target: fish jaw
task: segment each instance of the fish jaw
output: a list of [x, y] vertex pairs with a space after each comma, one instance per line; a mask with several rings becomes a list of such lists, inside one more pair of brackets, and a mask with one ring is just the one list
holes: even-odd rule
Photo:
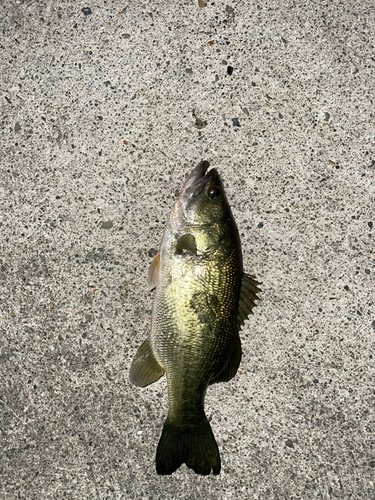
[[214, 168], [208, 171], [210, 164], [207, 160], [203, 160], [193, 169], [182, 187], [171, 214], [170, 224], [173, 231], [180, 233], [186, 229], [189, 224], [188, 209], [195, 197], [201, 193], [205, 189], [205, 185], [209, 182], [221, 185], [221, 181], [218, 172]]
[[183, 195], [183, 194], [187, 189], [195, 184], [204, 177], [210, 165], [209, 161], [203, 160], [194, 168], [187, 178], [180, 192], [179, 197]]
[[187, 221], [184, 208], [186, 204], [186, 198], [189, 197], [193, 187], [204, 177], [209, 167], [209, 161], [202, 161], [195, 167], [187, 178], [184, 184], [181, 189], [172, 211], [170, 223], [172, 228], [175, 232], [179, 233], [185, 229], [187, 225]]

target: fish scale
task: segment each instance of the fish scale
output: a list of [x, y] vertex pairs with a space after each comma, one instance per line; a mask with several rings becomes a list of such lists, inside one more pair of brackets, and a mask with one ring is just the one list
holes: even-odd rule
[[241, 348], [239, 330], [255, 305], [259, 283], [252, 277], [243, 272], [241, 247], [238, 231], [218, 173], [215, 168], [208, 171], [209, 163], [203, 160], [189, 175], [177, 199], [163, 236], [159, 252], [154, 258], [149, 271], [149, 289], [155, 288], [151, 331], [150, 335], [139, 348], [130, 368], [130, 379], [134, 384], [143, 387], [155, 381], [166, 373], [168, 388], [169, 409], [157, 450], [156, 459], [156, 469], [159, 474], [171, 474], [183, 463], [200, 475], [219, 474], [221, 466], [219, 451], [210, 425], [204, 411], [204, 397], [209, 384], [230, 380], [236, 374], [241, 358]]

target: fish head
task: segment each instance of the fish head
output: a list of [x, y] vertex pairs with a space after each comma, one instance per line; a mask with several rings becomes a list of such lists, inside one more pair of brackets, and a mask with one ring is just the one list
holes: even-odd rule
[[172, 212], [171, 221], [172, 226], [176, 232], [180, 232], [189, 226], [206, 226], [213, 223], [225, 220], [232, 219], [232, 215], [219, 174], [215, 168], [208, 170], [210, 163], [207, 161], [202, 161], [195, 167], [186, 180], [176, 201], [174, 208]]

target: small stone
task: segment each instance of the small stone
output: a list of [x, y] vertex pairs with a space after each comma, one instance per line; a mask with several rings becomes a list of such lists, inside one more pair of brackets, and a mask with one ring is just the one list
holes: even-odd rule
[[289, 439], [285, 442], [285, 445], [290, 448], [294, 449], [294, 445], [292, 441]]
[[14, 131], [17, 132], [21, 130], [21, 127], [19, 122], [16, 122], [15, 124]]
[[283, 119], [284, 117], [284, 115], [283, 114], [279, 112], [278, 115], [279, 119]]
[[155, 248], [152, 248], [148, 250], [148, 256], [150, 257], [154, 257], [158, 252]]
[[193, 72], [192, 68], [186, 68], [185, 71], [185, 73], [189, 74], [193, 74]]
[[370, 222], [368, 222], [368, 226], [371, 230], [373, 228], [373, 224], [370, 220]]
[[206, 127], [207, 125], [207, 121], [205, 121], [199, 118], [200, 117], [195, 117], [195, 126], [200, 130]]
[[232, 118], [232, 121], [233, 127], [241, 127], [240, 123], [239, 122], [238, 118]]
[[102, 222], [102, 226], [100, 226], [104, 229], [111, 229], [113, 226], [113, 222], [110, 220]]
[[330, 113], [326, 112], [325, 113], [325, 121], [329, 121], [330, 117]]
[[258, 226], [256, 227], [260, 228], [263, 228], [264, 225], [263, 222], [259, 222]]
[[81, 10], [85, 16], [91, 15], [92, 14], [92, 10], [88, 7], [85, 7], [81, 9]]
[[234, 18], [235, 12], [235, 11], [231, 6], [227, 5], [226, 5], [225, 9], [228, 16]]
[[370, 270], [369, 269], [365, 269], [365, 274], [369, 275], [370, 274]]
[[130, 34], [122, 34], [121, 36], [123, 37], [121, 38], [128, 39], [130, 38]]
[[233, 72], [233, 67], [228, 65], [227, 70], [228, 75], [229, 75], [231, 76]]
[[203, 0], [198, 0], [198, 4], [200, 8], [203, 8], [207, 6], [207, 2]]
[[91, 322], [93, 319], [93, 318], [92, 314], [88, 313], [85, 314], [85, 319], [87, 323]]

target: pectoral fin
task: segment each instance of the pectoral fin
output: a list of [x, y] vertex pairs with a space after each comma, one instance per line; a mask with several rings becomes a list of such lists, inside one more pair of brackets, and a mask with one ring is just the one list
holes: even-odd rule
[[237, 327], [239, 331], [244, 322], [252, 312], [252, 310], [256, 305], [254, 301], [260, 299], [256, 294], [262, 290], [258, 287], [259, 283], [251, 276], [244, 273], [242, 277], [237, 317]]
[[131, 382], [135, 385], [142, 387], [144, 387], [156, 381], [164, 374], [164, 370], [156, 360], [151, 347], [150, 339], [146, 339], [138, 349], [131, 366], [129, 376]]
[[159, 281], [160, 258], [160, 250], [154, 257], [150, 265], [148, 272], [148, 283], [149, 289], [150, 291], [154, 289], [157, 285]]
[[240, 338], [237, 332], [234, 339], [234, 347], [232, 352], [229, 358], [225, 364], [221, 372], [209, 382], [209, 385], [220, 382], [226, 382], [232, 379], [235, 375], [238, 369], [242, 356], [242, 352]]

